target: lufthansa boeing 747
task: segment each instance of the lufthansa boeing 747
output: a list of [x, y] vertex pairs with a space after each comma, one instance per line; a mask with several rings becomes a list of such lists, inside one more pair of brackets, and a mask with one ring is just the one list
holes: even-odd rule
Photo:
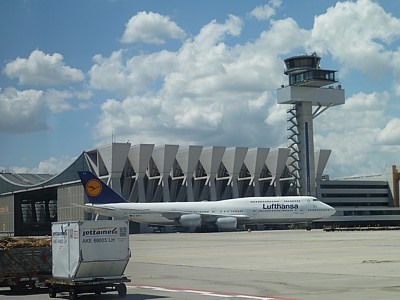
[[78, 172], [89, 202], [84, 205], [85, 211], [106, 216], [159, 226], [166, 225], [189, 227], [215, 226], [220, 230], [235, 230], [238, 225], [271, 224], [282, 224], [305, 223], [309, 224], [313, 221], [329, 217], [335, 213], [335, 209], [314, 197], [306, 196], [249, 197], [215, 201], [189, 202], [136, 203], [128, 202], [92, 173], [85, 170], [85, 172]]

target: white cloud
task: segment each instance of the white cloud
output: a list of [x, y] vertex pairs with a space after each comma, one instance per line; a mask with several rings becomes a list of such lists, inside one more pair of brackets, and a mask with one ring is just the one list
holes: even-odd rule
[[[377, 137], [386, 120], [384, 114], [388, 104], [389, 96], [387, 92], [366, 94], [364, 93], [357, 93], [346, 99], [346, 104], [331, 108], [314, 120], [315, 147], [319, 149], [330, 149], [334, 150], [328, 163], [327, 169], [333, 177], [340, 174], [353, 175], [366, 175], [371, 174], [383, 169], [385, 164], [394, 157], [392, 153], [386, 153], [386, 149], [377, 141]], [[334, 169], [330, 166], [334, 165]]]
[[398, 97], [400, 97], [400, 83], [396, 80], [397, 81], [393, 83], [394, 95]]
[[[344, 105], [330, 109], [320, 117], [315, 120], [316, 144], [322, 148], [334, 149], [328, 165], [333, 175], [342, 174], [372, 174], [383, 170], [385, 164], [398, 162], [398, 155], [394, 149], [399, 148], [400, 138], [395, 127], [399, 125], [398, 119], [389, 114], [396, 115], [396, 106], [393, 102], [393, 97], [400, 94], [398, 79], [400, 74], [398, 49], [394, 51], [400, 36], [400, 20], [384, 10], [378, 3], [368, 0], [338, 2], [335, 6], [329, 8], [326, 13], [315, 17], [311, 38], [306, 46], [311, 50], [315, 50], [320, 54], [330, 55], [341, 64], [340, 73], [345, 74], [355, 70], [362, 73], [356, 73], [357, 80], [365, 80], [364, 75], [377, 81], [381, 81], [388, 76], [394, 75], [392, 90], [393, 95], [383, 90], [379, 83], [369, 86], [370, 89], [380, 90], [380, 92], [358, 93], [349, 97]], [[346, 90], [346, 81], [350, 76], [342, 78]], [[353, 88], [359, 89], [356, 80]]]
[[[21, 91], [10, 87], [0, 91], [0, 132], [7, 133], [18, 133], [39, 131], [48, 129], [46, 118], [48, 110], [57, 113], [69, 110], [75, 109], [71, 102], [75, 98], [87, 100], [91, 94], [64, 90], [49, 89], [44, 91], [31, 89]], [[80, 101], [77, 106], [81, 109], [87, 108], [90, 104], [85, 101]]]
[[177, 128], [195, 129], [200, 128], [203, 130], [214, 130], [218, 128], [222, 121], [223, 116], [222, 109], [222, 105], [215, 103], [211, 103], [206, 106], [196, 104], [192, 100], [188, 99], [184, 99], [181, 101], [179, 109], [177, 110], [173, 120]]
[[24, 85], [28, 84], [35, 85], [53, 85], [66, 84], [83, 81], [84, 75], [80, 70], [69, 67], [64, 64], [62, 55], [58, 53], [54, 53], [53, 55], [47, 54], [39, 50], [34, 50], [30, 55], [28, 59], [22, 58], [18, 58], [11, 62], [7, 63], [4, 69], [4, 74], [10, 78], [17, 78], [20, 85]]
[[386, 124], [385, 128], [378, 132], [376, 140], [380, 143], [386, 145], [400, 145], [400, 129], [399, 131], [400, 125], [400, 119], [398, 118], [393, 118]]
[[266, 91], [260, 95], [255, 99], [249, 99], [248, 102], [248, 106], [250, 110], [256, 110], [256, 111], [264, 108], [268, 103], [272, 97], [271, 93], [270, 91]]
[[163, 16], [157, 13], [151, 12], [147, 12], [143, 11], [138, 13], [130, 19], [126, 25], [126, 28], [121, 39], [121, 43], [129, 43], [140, 42], [152, 44], [164, 44], [166, 38], [177, 39], [183, 39], [186, 35], [184, 31], [174, 22], [170, 20], [169, 16]]
[[167, 51], [162, 51], [146, 55], [139, 55], [125, 60], [123, 51], [119, 50], [112, 53], [110, 57], [106, 58], [100, 55], [96, 55], [93, 59], [95, 63], [89, 71], [90, 79], [90, 86], [95, 89], [114, 91], [127, 95], [141, 93], [152, 88], [156, 85], [158, 80], [173, 70], [176, 58], [174, 53]]
[[0, 170], [6, 170], [6, 172], [22, 173], [35, 174], [57, 174], [63, 171], [73, 163], [76, 159], [76, 157], [71, 158], [67, 156], [57, 158], [51, 157], [45, 160], [39, 162], [38, 166], [31, 168], [15, 166], [7, 168], [0, 167]]
[[44, 119], [45, 109], [42, 99], [43, 95], [43, 91], [31, 90], [19, 91], [14, 88], [6, 88], [0, 94], [0, 132], [14, 133], [29, 132], [48, 129]]
[[[318, 131], [345, 135], [350, 135], [357, 132], [357, 130], [366, 130], [375, 131], [385, 124], [385, 118], [384, 114], [388, 104], [389, 94], [385, 92], [381, 93], [373, 93], [367, 94], [360, 92], [347, 98], [345, 104], [328, 109], [327, 112], [315, 119], [315, 121], [318, 125]], [[373, 139], [373, 134], [370, 139]]]
[[[387, 13], [375, 2], [368, 0], [338, 2], [324, 13], [315, 17], [314, 26], [311, 30], [304, 30], [293, 18], [272, 19], [282, 1], [277, 0], [254, 9], [251, 14], [258, 19], [269, 19], [264, 30], [254, 40], [243, 42], [242, 32], [244, 25], [241, 18], [231, 15], [221, 22], [214, 20], [203, 26], [197, 34], [187, 38], [186, 33], [167, 17], [154, 13], [141, 12], [131, 18], [121, 39], [124, 44], [137, 42], [161, 44], [170, 39], [183, 39], [180, 49], [138, 53], [131, 55], [131, 50], [115, 50], [108, 57], [103, 53], [95, 55], [89, 74], [89, 88], [97, 93], [96, 98], [103, 101], [95, 128], [95, 140], [107, 144], [114, 133], [120, 141], [129, 140], [133, 143], [164, 143], [239, 146], [258, 146], [273, 147], [285, 145], [287, 133], [287, 106], [276, 104], [275, 90], [282, 84], [287, 84], [287, 77], [283, 75], [283, 59], [289, 56], [315, 51], [325, 59], [339, 65], [340, 72], [355, 72], [358, 82], [347, 83], [343, 77], [343, 87], [350, 86], [356, 91], [362, 90], [361, 81], [365, 79], [364, 74], [394, 74], [392, 87], [387, 90], [400, 96], [400, 86], [397, 79], [400, 75], [400, 52], [392, 50], [399, 37], [400, 28], [399, 20]], [[358, 92], [348, 98], [345, 105], [332, 108], [314, 120], [315, 147], [333, 150], [328, 166], [333, 176], [340, 174], [352, 175], [356, 164], [358, 173], [369, 174], [382, 169], [387, 162], [396, 159], [396, 153], [388, 147], [398, 143], [399, 137], [395, 130], [399, 123], [396, 112], [390, 112], [395, 116], [387, 116], [388, 107], [393, 105], [393, 96], [377, 85], [376, 89], [370, 85], [368, 92]], [[47, 109], [56, 112], [73, 109], [71, 98], [85, 99], [91, 96], [90, 91], [79, 95], [76, 91], [48, 89], [44, 91], [29, 90], [21, 92], [14, 89], [0, 93], [0, 107], [11, 107], [11, 115], [17, 116], [18, 103], [28, 104], [28, 120], [33, 122], [38, 115], [42, 123], [38, 122], [33, 128], [46, 128], [42, 113]], [[71, 74], [68, 70], [80, 71], [66, 67], [60, 54], [47, 55], [39, 51], [38, 58], [18, 59], [6, 66], [3, 73], [12, 78], [18, 78], [21, 84], [33, 84], [35, 75], [44, 83], [49, 69]], [[47, 67], [42, 74], [27, 71], [33, 61], [40, 61]], [[73, 83], [84, 79], [82, 74], [63, 81]], [[1, 109], [0, 114], [0, 124], [7, 115]], [[60, 75], [53, 75], [57, 82], [62, 82]], [[88, 106], [87, 102], [80, 102], [81, 107]]]
[[[46, 118], [48, 111], [59, 113], [68, 110], [74, 109], [72, 104], [74, 99], [81, 99], [86, 100], [91, 97], [91, 91], [78, 91], [71, 88], [67, 90], [60, 90], [49, 88], [42, 90], [29, 89], [25, 90], [18, 90], [12, 87], [0, 91], [0, 132], [14, 133], [31, 132], [48, 129]], [[18, 58], [11, 62], [7, 63], [3, 71], [5, 75], [11, 78], [18, 78], [20, 84], [42, 85], [49, 86], [59, 84], [69, 84], [83, 80], [84, 76], [81, 71], [66, 66], [63, 61], [63, 56], [57, 53], [52, 55], [46, 54], [38, 50], [34, 50], [27, 59]], [[84, 108], [88, 106], [81, 101], [78, 105], [79, 108]]]
[[[92, 93], [89, 91], [78, 91], [70, 89], [71, 90], [59, 90], [50, 88], [44, 91], [42, 96], [43, 104], [50, 110], [55, 113], [60, 113], [66, 111], [77, 109], [85, 109], [91, 106], [91, 104], [88, 100], [92, 97]], [[74, 103], [77, 102], [77, 104]]]
[[197, 36], [196, 35], [193, 42], [194, 50], [200, 51], [207, 49], [211, 46], [216, 45], [224, 39], [228, 35], [236, 36], [240, 35], [242, 28], [243, 24], [242, 20], [238, 17], [233, 15], [229, 15], [225, 23], [221, 24], [214, 20], [209, 23], [202, 28]]
[[274, 16], [276, 12], [276, 9], [280, 7], [282, 1], [280, 0], [271, 0], [268, 2], [269, 3], [262, 6], [259, 6], [254, 9], [249, 14], [259, 20], [267, 20]]
[[326, 13], [315, 17], [314, 24], [312, 31], [312, 38], [309, 42], [308, 46], [311, 51], [316, 51], [320, 54], [329, 53], [338, 61], [344, 65], [345, 69], [355, 69], [367, 73], [375, 78], [377, 78], [385, 72], [393, 67], [391, 62], [393, 53], [386, 47], [399, 38], [400, 26], [400, 20], [385, 11], [376, 3], [370, 0], [359, 0], [355, 2], [351, 1], [339, 2], [333, 7], [329, 8]]
[[101, 111], [100, 119], [96, 126], [98, 130], [96, 130], [98, 137], [108, 137], [115, 133], [119, 135], [129, 135], [129, 133], [143, 130], [144, 131], [151, 130], [152, 126], [157, 126], [160, 120], [157, 119], [157, 113], [160, 109], [160, 103], [155, 99], [137, 96], [125, 98], [123, 101], [118, 101], [114, 99], [109, 99], [101, 105]]
[[[231, 35], [236, 36], [240, 34], [242, 22], [238, 17], [229, 16], [226, 22], [221, 24], [213, 21], [203, 27], [198, 35], [192, 39], [185, 41], [181, 48], [176, 52], [162, 51], [144, 55], [139, 55], [128, 58], [124, 57], [125, 53], [121, 50], [113, 52], [110, 57], [105, 58], [99, 54], [93, 58], [95, 63], [90, 70], [90, 84], [93, 88], [119, 92], [124, 96], [136, 95], [149, 90], [163, 90], [164, 94], [174, 94], [179, 97], [192, 96], [203, 92], [206, 85], [209, 94], [219, 90], [228, 88], [237, 89], [245, 85], [245, 89], [250, 86], [255, 87], [260, 81], [258, 74], [263, 71], [261, 65], [270, 61], [258, 60], [253, 57], [244, 57], [244, 62], [235, 63], [239, 54], [222, 42], [226, 36]], [[251, 69], [243, 64], [253, 59], [252, 64], [255, 68], [248, 72], [249, 78], [240, 73], [244, 68]]]
[[[207, 145], [213, 144], [234, 145], [238, 143], [249, 146], [260, 146], [260, 132], [264, 132], [262, 146], [280, 144], [287, 139], [281, 133], [286, 129], [284, 112], [286, 108], [277, 106], [273, 92], [285, 79], [283, 73], [283, 61], [278, 55], [303, 45], [304, 39], [308, 34], [306, 30], [301, 30], [292, 18], [271, 22], [270, 28], [260, 34], [260, 38], [252, 43], [230, 47], [224, 42], [228, 36], [239, 37], [243, 26], [242, 20], [230, 14], [225, 22], [212, 21], [204, 26], [196, 36], [186, 40], [178, 51], [174, 52], [163, 51], [129, 57], [125, 51], [115, 51], [110, 57], [94, 56], [95, 65], [90, 69], [90, 82], [92, 87], [118, 92], [122, 95], [121, 99], [109, 99], [101, 107], [101, 115], [96, 126], [97, 139], [107, 140], [113, 133], [123, 140], [157, 143], [195, 143]], [[277, 129], [279, 115], [282, 128]]]
[[[295, 49], [299, 49], [299, 51], [304, 51], [305, 42], [310, 39], [310, 32], [304, 29], [300, 28], [295, 20], [291, 18], [285, 18], [287, 19], [275, 20], [271, 21], [271, 25], [270, 29], [265, 31], [261, 33], [259, 41], [257, 44], [258, 47], [264, 47], [264, 56], [273, 55], [271, 54], [282, 56], [292, 52]], [[281, 60], [282, 65], [282, 69], [276, 70], [283, 74], [283, 60]]]
[[73, 97], [73, 94], [69, 91], [64, 90], [64, 91], [57, 90], [53, 89], [49, 89], [44, 93], [43, 98], [49, 109], [54, 112], [60, 112], [72, 109], [72, 105], [67, 100]]
[[383, 154], [383, 149], [377, 146], [374, 139], [378, 130], [377, 128], [365, 128], [360, 127], [355, 129], [342, 132], [341, 133], [329, 132], [322, 136], [315, 136], [316, 143], [318, 149], [331, 149], [333, 150], [326, 169], [325, 173], [330, 174], [333, 178], [345, 175], [349, 176], [356, 175], [371, 175], [384, 170], [384, 166], [388, 161], [389, 157], [385, 156], [377, 155], [378, 153]]
[[42, 161], [39, 162], [39, 165], [32, 170], [32, 173], [43, 174], [56, 174], [61, 172], [71, 165], [76, 159], [76, 157], [71, 157], [65, 156], [63, 157], [57, 157], [59, 158], [50, 157], [49, 159]]
[[393, 88], [395, 96], [400, 97], [400, 46], [393, 54], [392, 63], [394, 70], [394, 75]]

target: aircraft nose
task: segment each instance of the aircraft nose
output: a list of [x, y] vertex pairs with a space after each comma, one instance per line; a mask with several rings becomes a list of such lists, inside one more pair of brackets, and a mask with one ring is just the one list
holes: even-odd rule
[[334, 215], [336, 213], [336, 209], [328, 205], [327, 205], [329, 209], [330, 216]]

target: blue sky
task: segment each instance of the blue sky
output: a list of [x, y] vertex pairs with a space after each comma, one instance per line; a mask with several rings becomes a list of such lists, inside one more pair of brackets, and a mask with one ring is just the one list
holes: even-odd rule
[[211, 1], [155, 1], [92, 0], [80, 1], [15, 0], [0, 2], [0, 142], [0, 169], [21, 172], [61, 172], [83, 151], [114, 141], [120, 142], [187, 145], [191, 144], [277, 148], [287, 146], [286, 105], [276, 105], [276, 88], [288, 82], [284, 74], [283, 58], [316, 51], [322, 57], [321, 68], [338, 70], [337, 76], [346, 92], [346, 104], [330, 109], [314, 120], [315, 148], [333, 150], [325, 172], [334, 177], [383, 173], [386, 165], [399, 164], [400, 127], [400, 1], [381, 0], [333, 1], [310, 0], [306, 1], [282, 0], [260, 1], [227, 0]]

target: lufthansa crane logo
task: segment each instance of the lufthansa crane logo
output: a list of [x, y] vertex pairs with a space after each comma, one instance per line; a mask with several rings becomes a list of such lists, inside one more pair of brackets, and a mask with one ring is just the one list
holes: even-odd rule
[[101, 183], [99, 180], [95, 179], [92, 179], [88, 181], [85, 186], [85, 189], [88, 195], [91, 196], [95, 197], [99, 195], [101, 193], [102, 187]]

